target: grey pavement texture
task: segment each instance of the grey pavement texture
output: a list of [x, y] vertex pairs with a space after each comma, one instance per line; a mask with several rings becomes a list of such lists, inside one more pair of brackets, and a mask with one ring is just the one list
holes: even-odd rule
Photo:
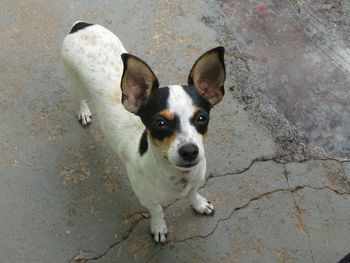
[[[295, 98], [295, 93], [283, 94], [287, 86], [294, 87], [295, 76], [271, 73], [281, 68], [276, 61], [281, 58], [280, 46], [270, 47], [271, 42], [284, 40], [276, 35], [252, 33], [253, 26], [277, 26], [291, 24], [298, 20], [313, 1], [201, 1], [197, 0], [131, 1], [15, 1], [3, 0], [0, 12], [0, 55], [1, 59], [0, 84], [0, 262], [8, 263], [29, 262], [286, 262], [336, 262], [350, 251], [350, 162], [322, 154], [313, 146], [299, 142], [307, 135], [301, 131], [304, 126], [297, 108], [289, 107], [294, 101], [281, 101], [281, 97]], [[227, 65], [228, 75], [225, 99], [213, 111], [207, 148], [208, 180], [201, 190], [216, 206], [216, 215], [209, 217], [196, 215], [184, 201], [176, 200], [165, 208], [166, 219], [169, 227], [169, 242], [163, 246], [156, 246], [149, 233], [149, 216], [133, 194], [124, 167], [105, 140], [96, 118], [87, 129], [79, 126], [59, 56], [61, 42], [75, 20], [83, 20], [104, 25], [120, 37], [128, 51], [146, 60], [156, 70], [162, 85], [184, 83], [194, 60], [205, 51], [219, 44], [227, 47]], [[301, 46], [303, 54], [319, 52], [311, 42]], [[279, 51], [274, 60], [257, 56], [256, 51], [269, 56], [274, 48]], [[279, 80], [285, 85], [275, 97], [273, 90]], [[346, 133], [346, 124], [337, 124], [340, 134]], [[329, 12], [321, 12], [320, 19], [329, 20]], [[289, 45], [287, 59], [297, 52]], [[256, 89], [256, 83], [265, 84], [266, 89]], [[305, 99], [305, 104], [316, 97], [309, 94]], [[344, 70], [339, 73], [339, 81], [348, 73]], [[311, 71], [307, 71], [308, 77], [318, 79]], [[269, 82], [260, 77], [267, 71]], [[345, 91], [341, 90], [333, 96], [342, 97]], [[316, 125], [312, 133], [320, 133], [320, 127]], [[348, 21], [340, 14], [336, 21]], [[336, 34], [344, 28], [340, 27], [331, 31]], [[270, 42], [256, 40], [267, 36]], [[316, 137], [309, 134], [307, 138], [313, 142]], [[295, 34], [310, 34], [299, 29]], [[333, 64], [325, 67], [338, 71]], [[329, 85], [322, 78], [316, 81]], [[334, 106], [344, 102], [335, 100]], [[329, 100], [324, 105], [333, 106]]]
[[252, 97], [259, 91], [266, 95], [273, 106], [278, 112], [283, 114], [285, 118], [298, 128], [303, 143], [320, 145], [328, 154], [344, 158], [350, 158], [350, 139], [349, 135], [350, 125], [349, 89], [350, 59], [350, 18], [350, 2], [341, 0], [303, 0], [275, 1], [271, 0], [257, 1], [241, 1], [219, 0], [223, 8], [225, 25], [220, 28], [222, 32], [220, 36], [226, 38], [230, 36], [237, 41], [234, 45], [230, 44], [230, 51], [238, 53], [242, 57], [252, 62], [256, 80], [252, 94], [244, 87], [242, 99], [249, 104]]

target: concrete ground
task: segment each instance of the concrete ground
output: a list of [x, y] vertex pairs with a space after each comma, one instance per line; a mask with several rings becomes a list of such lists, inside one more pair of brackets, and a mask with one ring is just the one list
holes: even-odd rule
[[[256, 89], [255, 83], [265, 82], [260, 77], [263, 71], [278, 69], [274, 60], [256, 60], [254, 52], [260, 48], [263, 53], [274, 50], [262, 41], [257, 43], [258, 33], [247, 42], [247, 30], [271, 21], [276, 26], [302, 17], [297, 9], [308, 10], [297, 1], [174, 1], [107, 0], [97, 1], [15, 1], [3, 0], [0, 15], [0, 59], [0, 186], [0, 261], [5, 263], [32, 262], [267, 262], [336, 262], [350, 251], [350, 161], [331, 157], [312, 147], [299, 141], [302, 137], [293, 124], [302, 123], [288, 100], [280, 103], [280, 95], [273, 97], [272, 89]], [[86, 129], [79, 126], [59, 57], [61, 42], [74, 20], [84, 20], [104, 25], [118, 34], [130, 52], [146, 60], [156, 70], [162, 85], [184, 83], [194, 60], [206, 50], [220, 44], [227, 47], [227, 65], [228, 75], [225, 99], [213, 111], [210, 129], [210, 139], [207, 147], [208, 179], [201, 191], [216, 205], [216, 215], [209, 217], [196, 215], [183, 200], [174, 201], [166, 207], [165, 212], [169, 230], [169, 242], [163, 246], [156, 246], [149, 235], [149, 216], [139, 203], [132, 191], [123, 167], [103, 136], [96, 117], [92, 125]], [[294, 87], [294, 79], [269, 72], [270, 84], [281, 80], [285, 86]], [[272, 17], [277, 8], [283, 8], [286, 19]], [[272, 44], [275, 37], [266, 29], [262, 37], [269, 36]], [[285, 120], [286, 111], [290, 113], [297, 122]], [[340, 101], [325, 100], [330, 109]], [[248, 25], [245, 20], [252, 17], [257, 21]], [[308, 33], [297, 29], [295, 37]], [[333, 91], [336, 97], [344, 93], [338, 90]], [[338, 125], [342, 135], [346, 126]], [[277, 103], [268, 104], [271, 96]], [[327, 22], [328, 16], [319, 16]], [[306, 43], [316, 53], [311, 43]], [[320, 133], [317, 125], [314, 133]], [[307, 4], [313, 1], [302, 1]]]
[[[319, 145], [331, 155], [350, 159], [350, 139], [349, 135], [350, 125], [349, 89], [350, 83], [350, 47], [349, 43], [350, 35], [350, 2], [341, 0], [305, 0], [275, 1], [271, 0], [257, 1], [235, 1], [219, 0], [223, 8], [225, 25], [216, 28], [221, 31], [220, 37], [231, 36], [236, 44], [229, 44], [230, 50], [242, 54], [252, 65], [256, 78], [252, 94], [243, 100], [249, 104], [249, 97], [255, 97], [258, 90], [268, 97], [274, 108], [298, 128], [303, 143]], [[247, 94], [246, 87], [244, 87], [245, 97]]]

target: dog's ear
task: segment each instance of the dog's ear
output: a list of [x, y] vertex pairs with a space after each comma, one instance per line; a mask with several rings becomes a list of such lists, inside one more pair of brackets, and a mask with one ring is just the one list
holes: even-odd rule
[[130, 112], [137, 114], [139, 110], [142, 106], [146, 104], [153, 90], [159, 87], [159, 83], [156, 76], [148, 65], [143, 61], [135, 56], [125, 53], [121, 55], [124, 65], [124, 69], [121, 81], [122, 97], [122, 103], [125, 108]]
[[224, 54], [225, 48], [220, 46], [208, 51], [198, 58], [194, 64], [190, 72], [188, 79], [188, 85], [194, 85], [201, 95], [205, 97], [210, 103], [212, 107], [213, 106], [222, 100], [225, 92], [224, 89], [224, 84], [226, 76], [225, 66], [224, 61]]

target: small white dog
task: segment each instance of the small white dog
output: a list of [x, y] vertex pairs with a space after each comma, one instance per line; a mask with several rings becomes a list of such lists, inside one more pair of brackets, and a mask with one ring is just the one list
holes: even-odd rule
[[62, 50], [62, 57], [66, 74], [77, 103], [79, 119], [84, 126], [91, 122], [91, 113], [85, 99], [90, 98], [96, 105], [97, 115], [104, 132], [111, 145], [125, 164], [132, 187], [142, 205], [149, 210], [151, 217], [151, 230], [157, 243], [165, 243], [167, 236], [167, 228], [161, 205], [180, 197], [186, 197], [196, 212], [208, 215], [215, 213], [213, 205], [197, 192], [205, 178], [206, 164], [203, 145], [207, 131], [210, 110], [217, 103], [222, 100], [224, 93], [225, 70], [224, 59], [224, 47], [218, 47], [203, 54], [194, 64], [188, 78], [188, 85], [172, 85], [160, 88], [157, 78], [149, 66], [139, 58], [127, 53], [119, 38], [102, 26], [83, 22], [76, 22], [64, 40]]

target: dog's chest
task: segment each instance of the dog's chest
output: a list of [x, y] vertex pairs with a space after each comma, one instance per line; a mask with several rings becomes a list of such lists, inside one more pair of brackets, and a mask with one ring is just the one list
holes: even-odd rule
[[157, 164], [159, 165], [152, 165], [151, 168], [147, 165], [135, 173], [129, 170], [129, 176], [135, 191], [143, 200], [151, 202], [156, 201], [165, 204], [177, 198], [180, 198], [185, 196], [202, 181], [202, 169], [199, 167], [190, 172], [183, 172], [176, 169], [172, 169], [170, 165], [166, 170], [164, 166]]
[[154, 187], [155, 188], [166, 194], [168, 193], [171, 195], [177, 195], [175, 196], [181, 195], [183, 191], [184, 191], [190, 186], [193, 181], [193, 179], [194, 175], [188, 173], [184, 173], [180, 171], [179, 171], [157, 170], [159, 171], [155, 172], [153, 178], [149, 178]]
[[169, 184], [170, 184], [179, 191], [181, 192], [181, 191], [185, 190], [188, 185], [190, 181], [190, 179], [184, 174], [182, 175], [172, 175], [168, 176], [168, 178]]
[[189, 171], [185, 172], [177, 170], [167, 171], [168, 170], [159, 171], [158, 177], [153, 179], [161, 185], [160, 187], [162, 192], [165, 193], [164, 198], [172, 196], [176, 198], [186, 196], [191, 189], [192, 189], [202, 182], [204, 174], [202, 173], [201, 164], [199, 167], [189, 172]]

